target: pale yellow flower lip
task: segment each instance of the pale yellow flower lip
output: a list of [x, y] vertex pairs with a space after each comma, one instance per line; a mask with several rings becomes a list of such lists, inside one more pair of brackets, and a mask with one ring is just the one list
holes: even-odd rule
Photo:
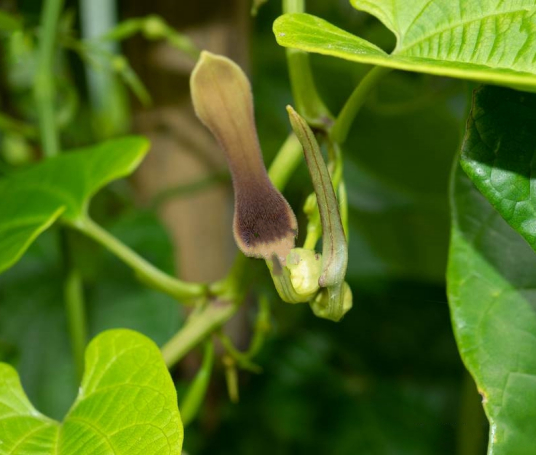
[[282, 195], [269, 180], [263, 160], [255, 125], [253, 100], [250, 83], [241, 68], [228, 58], [203, 51], [190, 79], [191, 92], [194, 108], [198, 117], [214, 135], [225, 154], [232, 176], [235, 198], [235, 209], [233, 226], [235, 241], [246, 256], [269, 259], [276, 255], [284, 265], [287, 255], [294, 246], [298, 228], [296, 218], [290, 206]]

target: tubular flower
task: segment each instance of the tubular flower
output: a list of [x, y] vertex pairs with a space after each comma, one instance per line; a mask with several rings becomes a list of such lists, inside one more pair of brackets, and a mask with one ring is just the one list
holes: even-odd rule
[[238, 246], [246, 256], [278, 260], [281, 264], [285, 264], [287, 256], [294, 246], [297, 233], [297, 223], [295, 215], [286, 200], [270, 181], [264, 164], [255, 126], [253, 102], [250, 84], [246, 76], [239, 66], [227, 58], [204, 51], [201, 56], [192, 74], [190, 83], [193, 102], [196, 114], [214, 135], [225, 154], [232, 176], [235, 198], [235, 207], [233, 227], [235, 240]]

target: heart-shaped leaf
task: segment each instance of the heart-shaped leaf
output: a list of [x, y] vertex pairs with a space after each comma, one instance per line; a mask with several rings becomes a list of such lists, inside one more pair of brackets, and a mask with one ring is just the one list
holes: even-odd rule
[[274, 23], [274, 33], [280, 45], [342, 58], [353, 61], [399, 69], [480, 81], [532, 90], [536, 90], [536, 66], [534, 62], [534, 51], [536, 44], [536, 5], [533, 0], [521, 0], [516, 2], [497, 0], [465, 1], [439, 0], [352, 0], [353, 7], [378, 17], [397, 37], [397, 46], [390, 55], [371, 43], [336, 27], [317, 17], [301, 13], [283, 15]]
[[483, 404], [490, 423], [490, 447], [488, 453], [496, 455], [532, 455], [535, 449], [536, 419], [536, 282], [536, 256], [529, 246], [501, 217], [477, 190], [459, 167], [454, 177], [452, 204], [453, 218], [448, 276], [448, 293], [454, 330], [461, 355], [468, 369], [472, 374], [483, 397]]
[[68, 223], [74, 223], [85, 215], [91, 197], [101, 188], [111, 181], [130, 174], [140, 163], [148, 149], [148, 141], [141, 137], [127, 137], [105, 142], [89, 148], [79, 150], [46, 160], [25, 170], [0, 180], [0, 273], [14, 264], [37, 236], [59, 218]]
[[476, 186], [499, 212], [507, 222], [527, 240], [534, 250], [536, 248], [536, 195], [534, 191], [536, 180], [534, 176], [536, 149], [536, 95], [495, 87], [484, 87], [474, 92], [473, 103], [462, 150], [462, 166]]
[[87, 348], [86, 355], [85, 372], [77, 399], [61, 424], [42, 415], [33, 407], [25, 395], [16, 372], [10, 365], [0, 363], [0, 455], [88, 455], [97, 453], [119, 455], [177, 455], [181, 452], [183, 433], [175, 389], [158, 348], [151, 340], [136, 332], [122, 329], [104, 332], [95, 338]]

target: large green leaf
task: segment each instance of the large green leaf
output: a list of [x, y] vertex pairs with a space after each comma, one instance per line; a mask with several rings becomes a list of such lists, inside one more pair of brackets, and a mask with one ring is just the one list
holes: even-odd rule
[[448, 276], [448, 293], [454, 330], [461, 355], [467, 367], [473, 376], [483, 397], [484, 408], [490, 421], [490, 453], [497, 455], [533, 455], [535, 449], [536, 417], [536, 256], [530, 247], [501, 217], [477, 190], [459, 167], [454, 177], [452, 199], [453, 219]]
[[13, 265], [37, 236], [59, 218], [68, 223], [74, 223], [85, 215], [91, 196], [110, 181], [130, 174], [139, 164], [148, 149], [148, 141], [141, 137], [128, 137], [111, 141], [46, 160], [28, 169], [0, 180], [0, 272]]
[[85, 374], [76, 400], [68, 414], [61, 424], [42, 415], [30, 404], [22, 388], [16, 371], [9, 365], [0, 363], [0, 455], [80, 455], [97, 453], [120, 455], [151, 455], [180, 454], [182, 445], [183, 429], [178, 409], [175, 389], [157, 346], [143, 335], [124, 329], [104, 332], [93, 340], [88, 347], [86, 354]]
[[336, 27], [317, 17], [301, 13], [284, 15], [276, 20], [274, 27], [275, 36], [280, 45], [333, 56], [359, 62], [400, 69], [519, 87], [536, 91], [536, 67], [534, 59], [534, 51], [536, 44], [536, 5], [534, 0], [491, 0], [471, 1], [435, 0], [352, 0], [353, 6], [379, 18], [396, 36], [398, 45], [390, 55], [373, 44]]
[[534, 175], [534, 159], [536, 155], [536, 95], [495, 87], [483, 87], [474, 93], [473, 105], [462, 150], [462, 167], [479, 189], [512, 227], [516, 230], [536, 249], [536, 195], [533, 190], [536, 183]]

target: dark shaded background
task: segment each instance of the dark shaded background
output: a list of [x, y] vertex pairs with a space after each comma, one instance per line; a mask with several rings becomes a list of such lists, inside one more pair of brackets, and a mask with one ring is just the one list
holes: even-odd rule
[[[189, 454], [207, 454], [474, 455], [484, 453], [487, 429], [476, 392], [461, 363], [451, 329], [444, 281], [449, 227], [447, 180], [462, 126], [465, 97], [462, 82], [394, 71], [376, 89], [359, 115], [344, 149], [351, 222], [348, 281], [354, 293], [354, 307], [340, 324], [316, 319], [305, 305], [285, 305], [274, 295], [264, 263], [252, 261], [254, 289], [272, 292], [273, 329], [257, 361], [263, 368], [262, 374], [240, 373], [240, 404], [229, 404], [221, 365], [217, 367], [201, 417], [186, 430], [185, 449]], [[112, 72], [102, 69], [109, 83], [99, 102], [88, 88], [87, 64], [71, 51], [62, 51], [58, 59], [58, 77], [66, 87], [60, 91], [59, 107], [69, 104], [70, 91], [76, 94], [76, 105], [61, 132], [65, 150], [133, 130], [150, 136], [154, 148], [139, 172], [129, 181], [116, 182], [96, 197], [91, 207], [92, 215], [121, 239], [163, 269], [191, 280], [214, 280], [225, 275], [235, 253], [230, 228], [232, 195], [221, 154], [193, 115], [188, 92], [188, 75], [193, 62], [169, 46], [138, 36], [120, 46], [154, 100], [150, 106], [143, 106]], [[62, 301], [62, 267], [51, 232], [42, 235], [21, 262], [0, 277], [0, 359], [16, 365], [30, 399], [43, 412], [58, 419], [66, 412], [77, 390]], [[249, 71], [254, 89], [258, 128], [266, 161], [270, 161], [290, 130], [284, 105], [291, 102], [284, 50], [276, 45], [270, 26], [281, 11], [279, 1], [271, 0], [251, 19], [248, 2], [241, 0], [187, 2], [170, 0], [117, 1], [118, 19], [159, 14], [202, 47], [230, 55]], [[181, 326], [183, 315], [172, 299], [142, 287], [122, 264], [86, 239], [75, 237], [78, 262], [83, 271], [91, 335], [110, 327], [133, 327], [162, 344]], [[14, 44], [13, 36], [2, 36], [1, 112], [29, 122], [34, 121], [31, 88], [35, 42]], [[337, 113], [366, 70], [364, 66], [325, 57], [311, 57], [319, 91], [332, 112]], [[310, 0], [308, 10], [389, 50], [395, 39], [376, 19], [353, 10], [346, 1]], [[41, 157], [37, 142], [1, 130], [1, 174]], [[0, 8], [23, 15], [28, 30], [39, 24], [40, 0], [1, 1]], [[255, 312], [254, 293], [243, 311], [229, 327], [238, 345], [246, 346]], [[297, 213], [312, 189], [303, 165], [290, 183], [286, 195]], [[181, 395], [195, 371], [199, 360], [194, 354], [173, 371]], [[79, 33], [82, 13], [77, 2], [68, 0], [63, 25]], [[188, 184], [208, 180], [192, 189]]]

